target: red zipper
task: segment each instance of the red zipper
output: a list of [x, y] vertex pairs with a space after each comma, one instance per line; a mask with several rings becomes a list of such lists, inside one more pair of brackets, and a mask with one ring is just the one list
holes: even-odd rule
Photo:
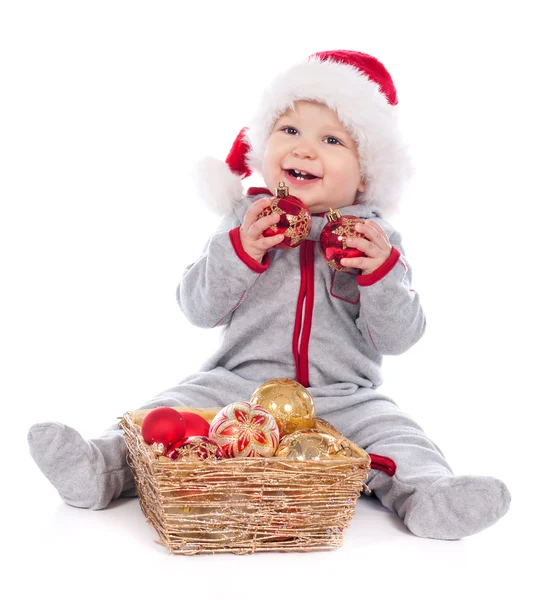
[[[314, 302], [314, 257], [315, 241], [305, 240], [300, 247], [300, 261], [301, 277], [293, 336], [293, 351], [296, 367], [296, 380], [305, 387], [309, 387], [309, 380], [308, 347], [310, 335]], [[369, 454], [372, 469], [382, 471], [390, 476], [394, 476], [396, 469], [396, 463], [390, 458], [374, 454]]]
[[[305, 387], [309, 387], [309, 379], [308, 348], [311, 328], [314, 299], [314, 254], [316, 241], [306, 240], [300, 245], [300, 256], [301, 278], [293, 337], [292, 348], [296, 366], [296, 380]], [[270, 190], [263, 188], [248, 188], [248, 195], [254, 195], [264, 193], [271, 194]], [[324, 213], [312, 215], [313, 216], [324, 217]]]
[[314, 300], [314, 257], [315, 241], [307, 240], [302, 243], [300, 250], [300, 262], [301, 276], [300, 287], [296, 312], [296, 317], [293, 336], [293, 351], [296, 367], [296, 380], [305, 387], [309, 387], [309, 373], [308, 350], [312, 319]]

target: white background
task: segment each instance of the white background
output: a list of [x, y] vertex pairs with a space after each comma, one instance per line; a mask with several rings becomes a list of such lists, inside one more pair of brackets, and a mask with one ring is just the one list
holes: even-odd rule
[[[551, 229], [551, 33], [544, 2], [260, 2], [2, 2], [0, 10], [1, 383], [5, 420], [3, 490], [4, 548], [9, 555], [8, 576], [19, 590], [63, 597], [187, 597], [191, 594], [233, 598], [265, 585], [263, 596], [345, 595], [442, 598], [505, 596], [549, 597], [545, 557], [551, 540], [551, 322], [549, 234]], [[398, 90], [402, 126], [418, 171], [404, 198], [401, 217], [393, 222], [400, 230], [429, 322], [425, 337], [409, 353], [385, 360], [383, 389], [418, 420], [446, 454], [456, 473], [493, 475], [507, 482], [513, 497], [510, 513], [494, 527], [458, 542], [419, 540], [375, 501], [362, 498], [341, 550], [315, 553], [177, 557], [153, 542], [157, 534], [144, 520], [137, 500], [118, 501], [105, 511], [93, 512], [66, 507], [29, 457], [25, 433], [34, 421], [58, 420], [91, 437], [200, 366], [218, 342], [219, 332], [196, 329], [185, 321], [173, 296], [182, 271], [196, 256], [218, 219], [197, 201], [189, 173], [194, 161], [207, 153], [224, 159], [239, 129], [245, 125], [265, 84], [280, 70], [316, 51], [341, 48], [356, 49], [377, 56], [391, 72]]]

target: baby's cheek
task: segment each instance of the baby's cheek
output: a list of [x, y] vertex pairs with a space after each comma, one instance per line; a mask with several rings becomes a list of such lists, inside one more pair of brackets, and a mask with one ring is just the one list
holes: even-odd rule
[[280, 180], [282, 179], [279, 164], [274, 162], [265, 162], [262, 172], [263, 179], [267, 188], [272, 191], [276, 188]]
[[275, 156], [270, 147], [267, 147], [265, 153], [264, 158], [262, 164], [262, 175], [264, 180], [268, 184], [274, 180], [277, 163]]
[[350, 170], [349, 172], [343, 171], [337, 179], [335, 189], [344, 199], [344, 205], [353, 204], [357, 195], [357, 189], [359, 184], [359, 180], [356, 176], [354, 172]]

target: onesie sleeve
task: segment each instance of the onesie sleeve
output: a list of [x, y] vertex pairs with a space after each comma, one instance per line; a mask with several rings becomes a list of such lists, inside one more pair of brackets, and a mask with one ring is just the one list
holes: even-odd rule
[[270, 265], [270, 256], [267, 252], [262, 263], [255, 261], [243, 250], [239, 236], [240, 219], [234, 214], [225, 218], [218, 229], [209, 240], [200, 257], [186, 268], [177, 289], [177, 301], [183, 313], [192, 324], [199, 327], [210, 328], [229, 323], [232, 314], [245, 298], [249, 290]]
[[390, 242], [393, 247], [389, 258], [381, 267], [369, 275], [356, 277], [360, 292], [360, 312], [356, 323], [367, 342], [382, 354], [396, 355], [405, 352], [421, 338], [425, 330], [426, 320], [420, 302], [419, 294], [411, 287], [412, 273], [410, 266], [405, 257], [400, 234], [396, 231], [391, 229], [390, 225], [380, 219], [373, 219], [379, 222], [388, 234]]

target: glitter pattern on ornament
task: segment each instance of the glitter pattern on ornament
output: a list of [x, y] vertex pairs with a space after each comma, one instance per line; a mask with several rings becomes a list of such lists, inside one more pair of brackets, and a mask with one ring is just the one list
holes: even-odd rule
[[251, 457], [260, 456], [269, 457], [274, 455], [279, 443], [279, 429], [274, 417], [265, 409], [247, 402], [238, 402], [229, 405], [220, 410], [215, 416], [211, 424], [209, 432], [209, 438], [218, 444], [228, 457]]

